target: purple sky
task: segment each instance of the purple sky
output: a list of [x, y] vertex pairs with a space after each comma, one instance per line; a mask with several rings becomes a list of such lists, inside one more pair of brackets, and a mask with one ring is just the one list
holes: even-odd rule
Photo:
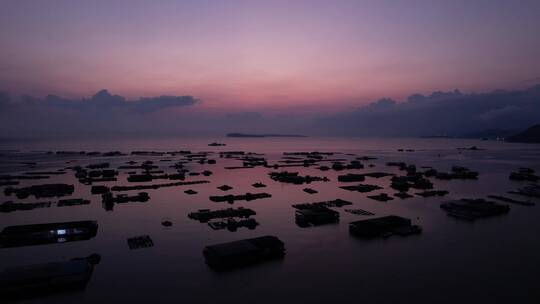
[[427, 93], [437, 90], [487, 91], [500, 88], [519, 88], [532, 84], [526, 80], [540, 79], [540, 1], [285, 1], [0, 1], [0, 90], [35, 95], [55, 94], [70, 97], [90, 96], [102, 88], [133, 99], [142, 96], [173, 95], [191, 95], [203, 100], [202, 106], [217, 109], [230, 108], [254, 110], [290, 108], [312, 106], [317, 109], [337, 108], [369, 102], [385, 96], [400, 99], [414, 92]]

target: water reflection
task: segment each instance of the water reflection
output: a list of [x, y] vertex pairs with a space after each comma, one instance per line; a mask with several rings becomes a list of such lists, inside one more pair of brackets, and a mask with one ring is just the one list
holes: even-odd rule
[[[299, 301], [332, 301], [356, 296], [359, 284], [364, 287], [361, 294], [373, 300], [392, 283], [392, 293], [385, 295], [397, 301], [420, 285], [427, 295], [451, 294], [456, 289], [472, 295], [490, 294], [494, 286], [513, 294], [523, 293], [534, 286], [540, 249], [537, 235], [539, 208], [530, 207], [537, 198], [522, 196], [536, 193], [537, 186], [529, 186], [535, 173], [522, 167], [540, 170], [540, 153], [529, 146], [481, 143], [483, 150], [455, 150], [468, 144], [455, 141], [383, 141], [378, 145], [370, 141], [352, 140], [299, 139], [293, 142], [278, 139], [257, 142], [231, 140], [226, 147], [177, 141], [161, 145], [150, 142], [134, 146], [114, 147], [122, 152], [113, 154], [95, 153], [17, 153], [0, 155], [0, 170], [11, 177], [0, 182], [19, 183], [0, 187], [24, 188], [44, 184], [74, 185], [73, 193], [62, 204], [71, 208], [53, 208], [60, 201], [36, 198], [33, 194], [22, 200], [1, 195], [0, 210], [13, 211], [0, 214], [2, 227], [46, 222], [63, 223], [82, 218], [90, 218], [98, 220], [100, 232], [86, 242], [70, 242], [60, 227], [49, 245], [16, 247], [0, 251], [1, 267], [39, 264], [96, 251], [104, 255], [104, 261], [88, 283], [84, 297], [64, 294], [43, 298], [51, 303], [95, 303], [103, 300], [141, 302], [156, 300], [151, 295], [159, 294], [166, 300], [178, 299], [179, 293], [186, 302], [195, 302], [210, 289], [221, 295], [230, 294], [241, 285], [244, 300], [257, 301], [261, 290], [271, 285], [276, 295], [269, 295], [266, 302], [275, 302], [286, 297]], [[256, 267], [242, 267], [218, 276], [206, 266], [202, 251], [208, 246], [252, 239], [265, 235], [277, 237], [287, 247], [287, 256], [278, 263], [261, 263]], [[349, 231], [349, 224], [383, 217], [396, 214], [423, 229], [418, 237], [380, 239], [364, 242]], [[481, 219], [470, 225], [451, 219], [440, 206], [446, 201], [458, 201], [463, 198], [486, 198], [511, 205], [509, 215]], [[493, 265], [498, 269], [519, 269], [523, 279], [518, 282], [510, 280], [506, 272], [494, 270]], [[343, 206], [331, 205], [300, 209], [294, 206], [339, 201], [351, 203]], [[388, 228], [397, 235], [418, 231], [405, 225]], [[293, 296], [299, 291], [327, 290], [329, 295], [314, 292], [301, 292], [301, 298]], [[397, 144], [417, 149], [400, 152], [395, 148]], [[316, 151], [324, 153], [282, 154], [289, 151]], [[152, 148], [159, 145], [163, 151], [144, 152], [142, 147]], [[512, 240], [514, 246], [500, 246], [502, 238]], [[273, 180], [269, 173], [289, 171]], [[369, 196], [394, 199], [386, 202], [370, 199]], [[97, 180], [112, 177], [112, 171], [104, 175], [102, 170], [114, 170], [114, 180]], [[99, 150], [103, 143], [92, 143], [91, 151]], [[226, 193], [216, 187], [222, 185], [232, 187]], [[208, 295], [207, 300], [220, 301], [222, 297]], [[476, 180], [458, 177], [473, 176], [470, 172], [477, 172]], [[392, 269], [392, 278], [385, 275], [384, 269]], [[40, 175], [43, 179], [17, 178]], [[185, 215], [201, 213], [200, 219]], [[146, 201], [141, 202], [141, 193], [147, 193]], [[230, 210], [244, 209], [239, 216]], [[436, 196], [440, 191], [449, 191], [442, 197]], [[511, 172], [516, 172], [513, 179], [508, 178]], [[23, 174], [37, 171], [38, 175]]]
[[93, 254], [85, 258], [76, 258], [66, 261], [54, 262], [21, 266], [9, 267], [0, 273], [0, 294], [5, 300], [16, 299], [24, 299], [58, 292], [71, 291], [82, 291], [88, 283], [92, 275], [94, 268], [101, 260], [101, 256], [97, 254]]

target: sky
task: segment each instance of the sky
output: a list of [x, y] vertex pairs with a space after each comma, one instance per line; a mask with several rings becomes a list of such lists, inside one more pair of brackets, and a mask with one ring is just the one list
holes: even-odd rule
[[496, 89], [522, 89], [540, 82], [540, 1], [497, 0], [439, 1], [230, 1], [48, 1], [0, 0], [0, 91], [23, 95], [44, 96], [51, 94], [73, 99], [89, 98], [102, 89], [124, 96], [128, 100], [159, 96], [194, 96], [197, 106], [208, 111], [266, 111], [274, 114], [305, 111], [328, 113], [368, 104], [383, 97], [401, 100], [414, 93], [429, 94], [434, 91], [489, 92]]

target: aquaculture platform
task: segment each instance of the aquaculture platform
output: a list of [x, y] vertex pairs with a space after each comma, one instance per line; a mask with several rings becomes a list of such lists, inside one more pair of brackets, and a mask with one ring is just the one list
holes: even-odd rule
[[0, 234], [0, 247], [17, 247], [35, 245], [67, 242], [85, 240], [91, 239], [97, 235], [98, 225], [96, 221], [78, 221], [74, 222], [51, 223], [13, 226], [5, 227]]
[[411, 221], [412, 220], [398, 216], [391, 215], [378, 218], [357, 221], [349, 223], [349, 229], [350, 233], [357, 236], [369, 238], [382, 237], [388, 237], [392, 235], [409, 236], [407, 235], [418, 234], [422, 232], [421, 226], [413, 225]]
[[275, 236], [263, 236], [260, 237], [207, 246], [204, 248], [203, 253], [207, 264], [211, 267], [217, 269], [224, 269], [245, 266], [273, 259], [282, 258], [285, 254], [285, 250], [284, 243]]
[[87, 258], [80, 258], [67, 261], [47, 263], [23, 266], [9, 267], [4, 270], [0, 275], [0, 296], [10, 299], [15, 298], [26, 298], [42, 294], [70, 290], [83, 289], [88, 282], [93, 272], [94, 264], [99, 263], [99, 255], [93, 255]]

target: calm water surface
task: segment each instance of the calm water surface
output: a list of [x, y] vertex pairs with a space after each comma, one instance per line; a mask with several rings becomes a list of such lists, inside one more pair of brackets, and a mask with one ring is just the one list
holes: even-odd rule
[[[19, 186], [57, 182], [75, 184], [76, 190], [72, 197], [91, 199], [90, 205], [59, 208], [55, 207], [0, 214], [0, 229], [12, 225], [83, 220], [97, 220], [99, 227], [97, 236], [91, 240], [58, 244], [0, 249], [0, 270], [8, 266], [60, 261], [97, 253], [102, 256], [85, 291], [52, 295], [24, 301], [30, 303], [102, 303], [117, 302], [252, 303], [320, 303], [368, 301], [372, 303], [537, 303], [540, 299], [540, 207], [512, 206], [508, 215], [469, 222], [459, 221], [446, 215], [439, 207], [440, 203], [452, 199], [485, 197], [491, 194], [503, 195], [526, 184], [508, 180], [509, 172], [527, 166], [540, 172], [540, 146], [488, 141], [444, 139], [257, 138], [253, 139], [211, 138], [207, 139], [184, 139], [18, 142], [0, 142], [0, 174], [13, 174], [32, 171], [54, 170], [70, 166], [106, 162], [115, 167], [130, 160], [151, 160], [167, 172], [173, 173], [172, 162], [159, 162], [160, 156], [82, 157], [49, 155], [38, 151], [76, 150], [129, 152], [135, 150], [171, 151], [181, 150], [202, 151], [242, 151], [263, 153], [270, 163], [277, 163], [283, 152], [326, 151], [344, 153], [332, 156], [350, 160], [357, 156], [375, 156], [377, 160], [363, 161], [366, 169], [322, 172], [314, 167], [286, 168], [304, 174], [329, 177], [330, 182], [313, 182], [308, 186], [320, 192], [312, 196], [302, 191], [307, 185], [282, 184], [271, 180], [267, 173], [275, 170], [262, 167], [227, 171], [224, 167], [241, 165], [241, 161], [222, 159], [217, 155], [209, 157], [218, 160], [216, 165], [187, 164], [187, 169], [194, 172], [212, 170], [212, 177], [190, 176], [185, 180], [210, 180], [205, 184], [145, 190], [152, 198], [147, 202], [116, 205], [113, 211], [103, 210], [100, 195], [91, 195], [90, 187], [79, 184], [71, 172], [45, 180], [23, 181]], [[384, 172], [403, 173], [384, 164], [389, 161], [400, 161], [447, 171], [455, 164], [480, 172], [479, 180], [433, 181], [437, 189], [450, 191], [446, 197], [398, 199], [384, 203], [368, 199], [367, 195], [397, 192], [388, 187], [390, 178], [366, 178], [365, 183], [382, 185], [385, 189], [369, 193], [350, 192], [338, 188], [337, 175], [347, 173]], [[423, 227], [422, 235], [365, 241], [348, 234], [348, 222], [370, 217], [350, 214], [339, 208], [341, 223], [300, 229], [295, 223], [292, 204], [338, 199], [354, 202], [353, 208], [361, 208], [380, 216], [393, 214], [407, 217]], [[284, 259], [224, 273], [213, 272], [204, 262], [201, 250], [207, 245], [263, 235], [275, 235], [285, 242], [287, 253]], [[256, 229], [216, 230], [187, 217], [188, 213], [204, 208], [220, 209], [232, 206], [226, 203], [214, 203], [209, 200], [209, 195], [242, 194], [268, 191], [273, 197], [249, 202], [237, 201], [232, 207], [249, 207], [258, 213], [254, 217], [260, 224]], [[147, 234], [151, 236], [155, 247], [136, 250], [128, 249], [127, 238]], [[122, 170], [117, 182], [97, 183], [107, 185], [131, 184], [126, 181], [127, 170]], [[4, 187], [0, 187], [0, 203], [8, 200], [21, 201], [3, 194]], [[474, 146], [486, 149], [479, 151], [459, 151], [458, 147]], [[226, 147], [208, 147], [213, 140], [227, 143]], [[229, 184], [233, 189], [225, 193], [215, 187]], [[255, 189], [250, 184], [260, 181], [268, 188]], [[168, 219], [175, 224], [167, 229], [160, 224]], [[193, 188], [199, 194], [189, 196], [183, 192]], [[22, 163], [30, 161], [38, 162], [34, 169]], [[397, 148], [414, 149], [414, 152], [398, 152]], [[23, 202], [43, 201], [30, 198]], [[167, 180], [158, 180], [149, 183], [163, 183]]]

